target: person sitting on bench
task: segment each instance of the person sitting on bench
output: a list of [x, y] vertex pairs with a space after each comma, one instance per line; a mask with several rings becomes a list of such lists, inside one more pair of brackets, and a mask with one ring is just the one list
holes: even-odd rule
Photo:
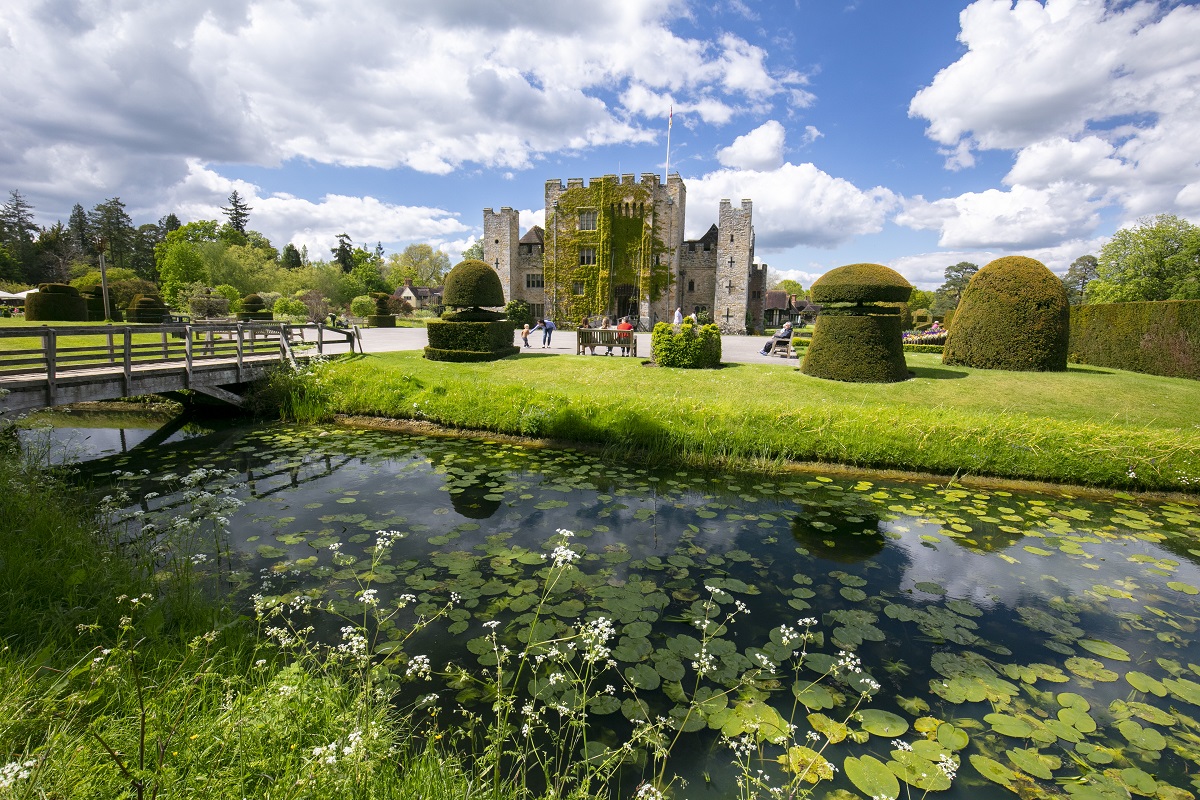
[[760, 355], [771, 355], [778, 346], [782, 345], [786, 348], [790, 343], [792, 336], [792, 323], [789, 321], [768, 340], [760, 351]]

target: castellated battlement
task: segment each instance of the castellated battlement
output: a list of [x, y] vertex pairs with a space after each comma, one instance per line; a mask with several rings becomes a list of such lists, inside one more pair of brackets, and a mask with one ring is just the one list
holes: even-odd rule
[[[513, 207], [502, 206], [499, 213], [501, 215], [506, 215], [514, 213]], [[483, 210], [486, 218], [486, 216], [497, 216], [497, 213], [492, 208], [488, 207]]]
[[[611, 174], [593, 178], [589, 181], [579, 178], [568, 178], [565, 185], [561, 179], [546, 180], [546, 192], [556, 191], [560, 193], [575, 188], [585, 188], [590, 185], [605, 182], [629, 186], [640, 184], [650, 188], [656, 188], [662, 185], [661, 176], [657, 173], [642, 173], [639, 182], [633, 173], [622, 173], [621, 175]], [[682, 182], [677, 173], [669, 177], [669, 183]]]

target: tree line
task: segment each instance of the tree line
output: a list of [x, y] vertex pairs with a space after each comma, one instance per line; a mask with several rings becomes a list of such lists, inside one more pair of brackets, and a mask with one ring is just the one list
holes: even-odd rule
[[[135, 225], [120, 197], [111, 198], [88, 210], [76, 203], [67, 221], [40, 227], [33, 208], [17, 189], [0, 208], [0, 287], [13, 292], [43, 283], [68, 283], [83, 288], [100, 284], [100, 261], [103, 256], [109, 286], [119, 306], [136, 294], [157, 293], [175, 307], [185, 307], [191, 293], [220, 287], [221, 294], [243, 296], [252, 293], [272, 293], [289, 298], [315, 293], [334, 308], [347, 308], [352, 299], [375, 292], [391, 293], [409, 280], [415, 286], [440, 286], [451, 265], [447, 254], [426, 243], [411, 244], [399, 253], [386, 254], [380, 242], [372, 248], [355, 244], [345, 232], [336, 236], [326, 259], [310, 257], [307, 247], [288, 243], [279, 251], [265, 235], [250, 226], [252, 207], [234, 190], [223, 208], [224, 220], [197, 220], [184, 223], [172, 212], [155, 222]], [[480, 255], [482, 242], [475, 243]]]
[[[1071, 304], [1200, 299], [1200, 227], [1176, 215], [1161, 214], [1141, 219], [1133, 226], [1119, 230], [1101, 247], [1099, 255], [1085, 254], [1076, 258], [1061, 279]], [[936, 317], [941, 317], [956, 309], [962, 294], [973, 275], [980, 269], [979, 265], [964, 261], [944, 268], [944, 283], [934, 291], [914, 290], [908, 304], [911, 309], [927, 308]], [[806, 295], [800, 283], [785, 279], [772, 287], [800, 296]]]

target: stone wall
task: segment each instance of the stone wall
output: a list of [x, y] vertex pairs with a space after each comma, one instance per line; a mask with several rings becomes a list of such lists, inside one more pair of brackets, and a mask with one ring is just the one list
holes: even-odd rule
[[498, 214], [489, 208], [484, 209], [484, 261], [497, 270], [505, 293], [506, 302], [513, 298], [513, 268], [517, 261], [517, 247], [519, 239], [519, 214], [510, 207], [502, 207]]

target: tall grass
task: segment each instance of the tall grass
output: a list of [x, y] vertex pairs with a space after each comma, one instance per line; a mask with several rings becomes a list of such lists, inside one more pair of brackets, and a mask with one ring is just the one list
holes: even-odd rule
[[900, 384], [845, 384], [817, 379], [777, 366], [733, 365], [705, 371], [648, 368], [630, 360], [524, 356], [487, 364], [447, 364], [426, 361], [414, 353], [395, 353], [334, 362], [306, 376], [291, 376], [291, 392], [304, 403], [307, 416], [290, 415], [301, 421], [343, 414], [426, 421], [449, 427], [594, 444], [616, 457], [635, 455], [647, 462], [708, 466], [770, 467], [786, 461], [819, 462], [956, 475], [979, 475], [1104, 487], [1193, 491], [1200, 487], [1200, 382], [1088, 368], [1061, 373], [1017, 373], [942, 367], [933, 355], [907, 354], [914, 379]]

